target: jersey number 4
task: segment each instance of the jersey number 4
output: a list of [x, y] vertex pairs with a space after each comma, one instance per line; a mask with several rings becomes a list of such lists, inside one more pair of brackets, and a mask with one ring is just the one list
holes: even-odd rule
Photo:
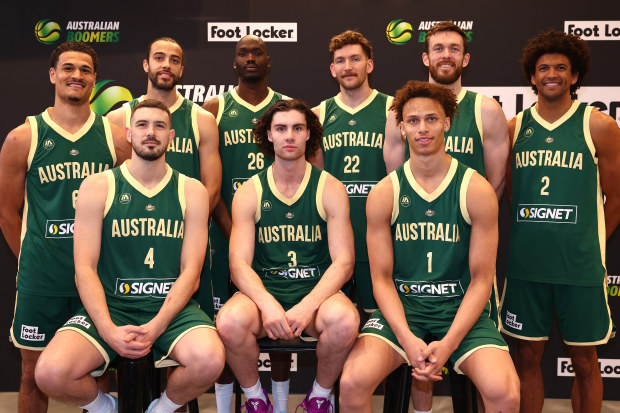
[[153, 269], [154, 265], [154, 248], [151, 247], [148, 251], [145, 258], [144, 263], [144, 264], [149, 266], [150, 269]]

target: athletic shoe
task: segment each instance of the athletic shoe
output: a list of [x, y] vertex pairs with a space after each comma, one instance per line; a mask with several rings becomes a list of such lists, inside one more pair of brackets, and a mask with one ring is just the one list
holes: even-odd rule
[[327, 398], [316, 397], [309, 399], [310, 391], [306, 396], [304, 400], [296, 407], [295, 413], [297, 413], [298, 409], [301, 408], [301, 412], [312, 413], [333, 413], [333, 407], [331, 402]]
[[273, 407], [270, 402], [267, 392], [263, 389], [264, 395], [267, 401], [266, 404], [261, 398], [252, 398], [246, 401], [247, 402], [241, 408], [245, 407], [247, 413], [273, 413]]
[[158, 402], [159, 398], [157, 398], [153, 400], [148, 407], [145, 413], [150, 413], [157, 402]]

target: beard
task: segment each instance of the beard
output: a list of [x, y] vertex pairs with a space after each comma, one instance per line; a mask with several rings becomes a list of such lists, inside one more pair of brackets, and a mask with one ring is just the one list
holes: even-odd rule
[[173, 73], [168, 71], [171, 75], [171, 81], [167, 82], [160, 80], [158, 76], [161, 72], [161, 71], [155, 73], [148, 71], [148, 78], [152, 85], [158, 89], [163, 90], [171, 90], [180, 82], [181, 78]]
[[462, 73], [463, 69], [462, 64], [455, 66], [455, 71], [451, 74], [442, 75], [436, 67], [437, 66], [429, 66], [429, 70], [431, 78], [438, 84], [446, 85], [450, 85], [457, 81], [460, 77]]
[[346, 90], [354, 90], [358, 88], [362, 85], [363, 85], [366, 80], [367, 77], [358, 75], [356, 80], [354, 83], [350, 83], [346, 84], [339, 79], [339, 82], [340, 86]]
[[[132, 147], [137, 156], [144, 160], [149, 161], [154, 161], [160, 158], [166, 153], [167, 147], [162, 145], [157, 147], [152, 150], [145, 146], [138, 146], [132, 142]], [[156, 142], [160, 145], [160, 141], [155, 139], [147, 139], [144, 143], [151, 141]]]

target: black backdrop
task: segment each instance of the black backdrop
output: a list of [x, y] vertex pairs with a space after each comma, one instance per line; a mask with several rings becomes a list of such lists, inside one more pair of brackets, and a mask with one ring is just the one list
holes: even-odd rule
[[[620, 1], [583, 2], [574, 0], [523, 1], [519, 2], [461, 1], [425, 2], [414, 0], [347, 0], [343, 1], [239, 0], [235, 2], [139, 0], [128, 2], [41, 1], [25, 0], [3, 3], [2, 37], [4, 41], [0, 69], [0, 92], [4, 102], [0, 134], [2, 138], [28, 115], [36, 114], [53, 104], [53, 91], [48, 78], [48, 57], [54, 46], [68, 39], [83, 39], [92, 44], [99, 54], [98, 87], [92, 101], [94, 110], [105, 113], [110, 107], [117, 107], [130, 93], [135, 97], [145, 92], [146, 82], [141, 68], [146, 46], [153, 38], [164, 35], [177, 39], [184, 47], [186, 58], [182, 94], [198, 103], [235, 85], [236, 79], [232, 69], [234, 41], [213, 41], [208, 34], [219, 34], [213, 27], [267, 28], [268, 36], [290, 33], [295, 39], [267, 39], [272, 63], [269, 86], [290, 96], [301, 98], [314, 105], [338, 92], [328, 70], [329, 58], [327, 46], [331, 36], [349, 28], [360, 30], [372, 41], [375, 52], [375, 68], [372, 86], [390, 95], [409, 79], [427, 80], [426, 70], [421, 62], [423, 32], [435, 21], [450, 19], [464, 24], [471, 37], [470, 50], [472, 58], [463, 78], [463, 85], [494, 97], [501, 102], [507, 117], [533, 102], [534, 96], [521, 76], [518, 59], [527, 39], [546, 29], [582, 28], [589, 37], [593, 61], [591, 73], [579, 95], [580, 100], [593, 104], [620, 121], [620, 57]], [[547, 397], [569, 397], [571, 381], [566, 363], [567, 354], [556, 331], [552, 335], [543, 362]], [[0, 273], [4, 281], [0, 294], [0, 327], [7, 333], [11, 323], [14, 303], [16, 262], [4, 240], [0, 236]], [[620, 345], [613, 341], [600, 349], [601, 369], [604, 374], [605, 399], [619, 400], [618, 383], [620, 376]], [[620, 314], [620, 237], [616, 234], [608, 244], [609, 302], [613, 316]], [[0, 362], [5, 372], [0, 378], [0, 391], [17, 391], [20, 355], [7, 340], [0, 340]], [[497, 272], [501, 288], [503, 282], [509, 224], [508, 205], [504, 197], [501, 207], [500, 227], [501, 235]], [[400, 19], [411, 26], [412, 38], [401, 45], [391, 44], [385, 34], [388, 23]], [[304, 393], [313, 376], [312, 360], [300, 356], [298, 373], [293, 373], [293, 391]], [[40, 21], [39, 36], [35, 36], [35, 28]], [[445, 393], [448, 389], [441, 384], [438, 391]]]

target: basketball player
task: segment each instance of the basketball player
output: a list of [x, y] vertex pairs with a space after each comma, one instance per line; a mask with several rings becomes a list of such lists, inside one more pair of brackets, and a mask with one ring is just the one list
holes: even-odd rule
[[[97, 68], [97, 54], [90, 46], [79, 42], [67, 42], [60, 45], [51, 52], [49, 78], [55, 89], [54, 106], [43, 111], [40, 115], [28, 117], [25, 123], [12, 130], [7, 136], [0, 153], [0, 226], [10, 248], [19, 259], [15, 313], [11, 333], [11, 340], [20, 350], [22, 358], [22, 369], [18, 407], [20, 413], [38, 413], [47, 411], [48, 398], [35, 386], [34, 369], [40, 353], [47, 345], [56, 331], [81, 304], [75, 286], [73, 256], [73, 227], [75, 202], [80, 184], [86, 176], [109, 169], [126, 158], [130, 150], [124, 138], [123, 130], [90, 110], [89, 99], [96, 80]], [[23, 206], [23, 216], [19, 215]]]
[[207, 245], [208, 229], [208, 193], [200, 182], [179, 173], [166, 164], [164, 155], [173, 137], [170, 113], [166, 105], [157, 100], [146, 99], [132, 109], [131, 126], [126, 132], [133, 149], [131, 160], [117, 168], [91, 177], [82, 184], [76, 210], [75, 249], [76, 282], [84, 307], [61, 328], [39, 359], [35, 373], [38, 385], [49, 395], [66, 403], [77, 405], [91, 413], [116, 412], [116, 400], [108, 394], [99, 391], [92, 376], [100, 374], [117, 355], [130, 358], [144, 357], [152, 348], [156, 366], [166, 366], [173, 360], [180, 364], [169, 377], [166, 391], [148, 407], [147, 413], [170, 413], [188, 401], [203, 393], [221, 372], [224, 364], [224, 349], [211, 320], [190, 297], [197, 287]]
[[[112, 122], [124, 127], [128, 127], [132, 108], [145, 99], [156, 99], [166, 104], [172, 115], [172, 128], [175, 132], [175, 137], [167, 151], [166, 162], [174, 169], [188, 176], [202, 181], [208, 191], [211, 210], [215, 207], [219, 198], [221, 182], [221, 164], [218, 147], [217, 127], [214, 116], [196, 104], [177, 93], [176, 87], [183, 75], [184, 51], [177, 41], [168, 37], [160, 37], [150, 43], [146, 57], [143, 62], [143, 69], [148, 79], [146, 94], [128, 103], [107, 115]], [[214, 318], [209, 256], [206, 258], [201, 274], [201, 280], [196, 299], [201, 307], [210, 317]]]
[[[403, 134], [407, 137], [412, 158], [373, 187], [367, 202], [368, 228], [368, 247], [373, 286], [379, 309], [367, 322], [345, 365], [341, 382], [341, 412], [371, 412], [371, 394], [377, 385], [393, 370], [405, 361], [412, 365], [414, 378], [421, 381], [441, 380], [441, 369], [449, 358], [458, 372], [467, 374], [480, 390], [488, 411], [514, 412], [518, 410], [518, 379], [504, 340], [488, 316], [488, 303], [495, 270], [495, 261], [498, 239], [497, 225], [498, 205], [493, 189], [479, 174], [445, 153], [444, 138], [457, 105], [454, 96], [448, 88], [423, 82], [410, 81], [403, 89], [397, 91], [392, 107]], [[428, 344], [423, 340], [431, 336], [434, 340]]]
[[267, 336], [274, 339], [292, 339], [304, 332], [318, 339], [316, 354], [318, 359], [317, 376], [312, 388], [298, 408], [317, 413], [332, 411], [328, 397], [357, 334], [359, 317], [351, 301], [339, 290], [351, 276], [354, 264], [353, 235], [349, 218], [348, 198], [344, 186], [329, 174], [305, 161], [314, 156], [323, 135], [318, 119], [304, 102], [297, 100], [279, 100], [265, 112], [253, 130], [258, 147], [267, 154], [275, 157], [273, 165], [244, 183], [235, 194], [232, 211], [233, 221], [230, 256], [231, 278], [241, 292], [234, 295], [220, 311], [217, 320], [218, 330], [226, 348], [227, 359], [248, 400], [245, 406], [248, 412], [272, 412], [267, 393], [261, 389], [257, 367], [259, 352], [256, 339]]
[[530, 39], [522, 54], [522, 71], [538, 98], [535, 106], [520, 113], [508, 123], [512, 141], [511, 166], [507, 178], [509, 192], [512, 196], [512, 225], [508, 258], [507, 277], [501, 310], [503, 332], [516, 338], [516, 367], [521, 380], [522, 412], [541, 412], [545, 400], [540, 363], [555, 313], [574, 368], [575, 376], [571, 403], [575, 412], [599, 412], [602, 406], [603, 388], [598, 361], [596, 346], [607, 342], [612, 334], [612, 325], [607, 299], [605, 259], [606, 241], [620, 222], [620, 169], [620, 130], [614, 119], [592, 107], [571, 99], [571, 95], [580, 87], [591, 66], [588, 44], [575, 36], [556, 31], [549, 31]]
[[386, 173], [383, 157], [383, 146], [387, 115], [393, 98], [368, 86], [374, 66], [372, 45], [360, 32], [348, 30], [331, 38], [329, 49], [332, 60], [330, 67], [331, 73], [340, 85], [340, 94], [324, 101], [317, 107], [313, 109], [323, 125], [324, 135], [321, 147], [313, 164], [325, 170], [344, 183], [350, 198], [351, 212], [351, 221], [358, 223], [354, 227], [356, 262], [354, 273], [356, 281], [356, 290], [362, 308], [371, 313], [377, 308], [372, 291], [366, 246], [366, 219], [365, 208], [368, 192]]
[[[267, 87], [267, 79], [271, 64], [266, 45], [259, 37], [249, 35], [242, 38], [236, 45], [233, 67], [238, 78], [238, 84], [233, 90], [205, 101], [203, 108], [212, 113], [216, 118], [219, 131], [219, 146], [220, 156], [225, 167], [222, 172], [222, 185], [220, 201], [215, 208], [213, 216], [217, 226], [211, 226], [210, 235], [212, 251], [212, 269], [215, 312], [229, 299], [230, 277], [228, 255], [228, 242], [231, 230], [231, 221], [230, 212], [234, 193], [241, 184], [253, 175], [268, 167], [273, 161], [257, 149], [252, 133], [252, 128], [267, 108], [276, 101], [287, 97]], [[274, 397], [276, 413], [286, 412], [288, 399], [289, 383], [290, 354], [282, 353], [270, 353], [272, 364], [272, 393]], [[215, 389], [219, 413], [229, 412], [233, 393], [233, 378], [228, 368], [216, 384]]]

